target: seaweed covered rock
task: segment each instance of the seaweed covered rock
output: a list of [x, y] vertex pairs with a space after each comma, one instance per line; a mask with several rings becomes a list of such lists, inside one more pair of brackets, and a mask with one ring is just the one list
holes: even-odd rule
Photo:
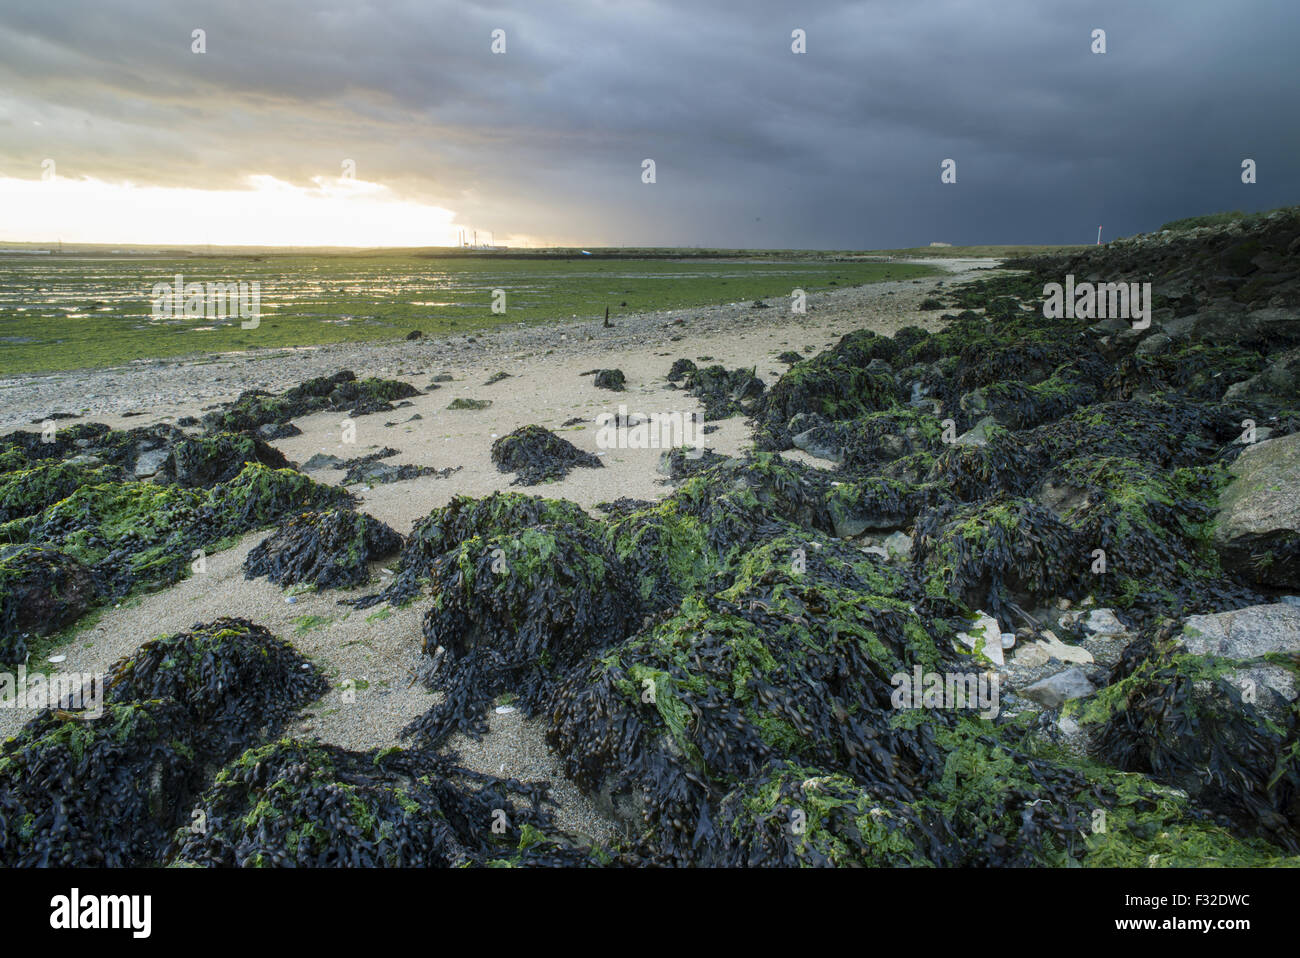
[[916, 523], [913, 557], [925, 581], [928, 596], [958, 601], [970, 608], [989, 608], [1006, 631], [1014, 627], [1019, 602], [1040, 603], [1062, 595], [1075, 596], [1080, 573], [1087, 568], [1087, 553], [1081, 553], [1073, 531], [1050, 511], [1029, 500], [1007, 499], [968, 505], [947, 504], [925, 512]]
[[551, 826], [537, 789], [463, 769], [432, 753], [389, 749], [377, 752], [351, 752], [333, 746], [282, 739], [248, 751], [221, 770], [211, 788], [202, 795], [196, 809], [207, 826], [203, 830], [185, 829], [178, 832], [172, 863], [216, 867], [456, 867], [502, 863], [544, 866], [589, 864], [592, 860], [584, 851], [547, 840], [543, 832]]
[[806, 417], [802, 413], [791, 420], [791, 442], [794, 447], [841, 465], [844, 472], [872, 470], [905, 456], [920, 454], [934, 455], [942, 450], [941, 438], [944, 427], [935, 416], [914, 410], [900, 408], [848, 420], [828, 421], [820, 416]]
[[28, 468], [20, 468], [0, 474], [0, 523], [34, 515], [71, 494], [82, 486], [120, 478], [120, 474], [109, 468], [88, 468], [74, 463], [42, 460]]
[[400, 381], [371, 378], [358, 380], [353, 372], [344, 370], [330, 376], [308, 380], [278, 395], [259, 390], [250, 390], [243, 393], [233, 402], [203, 416], [203, 424], [209, 432], [238, 432], [255, 431], [264, 426], [284, 426], [294, 418], [325, 410], [346, 411], [348, 415], [356, 416], [394, 409], [392, 402], [420, 394], [416, 388]]
[[691, 395], [699, 399], [704, 405], [703, 419], [708, 420], [717, 420], [740, 414], [749, 415], [755, 411], [764, 393], [765, 385], [752, 369], [741, 368], [729, 370], [719, 364], [701, 368], [692, 368], [684, 372], [684, 389]]
[[942, 483], [916, 483], [884, 476], [835, 483], [824, 495], [830, 528], [838, 538], [853, 538], [868, 533], [900, 530], [911, 527], [919, 513], [949, 499], [948, 491]]
[[1294, 634], [1290, 653], [1261, 655], [1244, 643], [1203, 642], [1191, 619], [1189, 635], [1171, 625], [1131, 650], [1119, 669], [1121, 678], [1089, 700], [1070, 704], [1070, 717], [1090, 733], [1091, 748], [1100, 759], [1122, 770], [1141, 772], [1181, 789], [1195, 802], [1229, 819], [1243, 835], [1265, 839], [1294, 853], [1300, 850], [1300, 741], [1297, 737], [1298, 705], [1260, 680], [1260, 669], [1280, 668], [1291, 674], [1280, 685], [1293, 691], [1296, 674]]
[[553, 677], [591, 651], [616, 642], [639, 624], [639, 608], [626, 574], [601, 539], [579, 524], [535, 525], [519, 531], [464, 540], [434, 567], [433, 604], [423, 619], [424, 652], [428, 659], [427, 678], [444, 693], [444, 701], [410, 726], [436, 744], [457, 728], [477, 734], [485, 729], [482, 713], [497, 694], [512, 692], [520, 706], [530, 712]]
[[351, 493], [333, 486], [323, 485], [292, 469], [274, 469], [258, 464], [250, 463], [230, 482], [214, 488], [207, 497], [212, 509], [224, 514], [223, 519], [230, 533], [242, 532], [268, 525], [287, 515], [302, 511], [335, 508], [351, 508], [357, 501]]
[[1230, 467], [1231, 480], [1221, 494], [1213, 532], [1214, 545], [1225, 564], [1257, 582], [1280, 588], [1300, 588], [1300, 432], [1248, 446]]
[[157, 863], [201, 778], [188, 743], [190, 727], [187, 711], [172, 699], [105, 705], [102, 717], [91, 721], [66, 712], [47, 712], [32, 720], [19, 735], [0, 746], [0, 863], [8, 867], [125, 867]]
[[99, 597], [101, 585], [94, 573], [74, 557], [56, 548], [39, 545], [0, 546], [0, 666], [24, 662], [28, 651], [26, 639], [55, 632], [73, 622], [92, 606]]
[[680, 382], [690, 373], [697, 369], [696, 363], [683, 357], [675, 360], [665, 378], [671, 383]]
[[201, 756], [225, 758], [256, 740], [265, 729], [276, 730], [305, 704], [325, 693], [327, 686], [319, 672], [290, 645], [265, 628], [243, 619], [226, 617], [204, 624], [196, 624], [189, 630], [146, 642], [132, 655], [113, 665], [106, 680], [107, 700], [117, 703], [163, 699], [179, 703], [185, 710], [191, 727], [185, 739]]
[[543, 524], [567, 525], [592, 533], [597, 529], [595, 522], [577, 505], [566, 500], [549, 499], [512, 492], [496, 492], [481, 499], [456, 494], [446, 506], [437, 508], [416, 523], [404, 546], [393, 582], [383, 592], [354, 601], [358, 607], [364, 608], [386, 601], [401, 604], [407, 602], [429, 584], [440, 560], [466, 540], [508, 534]]
[[893, 727], [890, 677], [917, 664], [932, 668], [947, 660], [904, 601], [892, 596], [902, 585], [872, 559], [845, 546], [819, 548], [797, 536], [778, 537], [746, 557], [729, 589], [711, 596], [689, 595], [674, 614], [570, 670], [553, 694], [548, 741], [564, 757], [566, 774], [628, 817], [641, 810], [657, 854], [674, 861], [689, 861], [709, 829], [710, 806], [730, 787], [755, 776], [773, 760], [782, 757], [850, 772], [860, 781], [878, 782], [882, 795], [907, 799], [927, 776], [937, 775], [941, 758], [928, 731]]
[[173, 831], [189, 818], [189, 799], [200, 790], [210, 770], [241, 752], [269, 730], [272, 734], [299, 708], [325, 691], [324, 679], [289, 646], [260, 627], [240, 619], [223, 619], [144, 644], [136, 654], [113, 665], [102, 688], [81, 689], [84, 712], [46, 709], [29, 722], [17, 736], [0, 745], [0, 863], [9, 866], [136, 866], [160, 864]]
[[367, 563], [397, 552], [402, 546], [402, 537], [384, 523], [367, 515], [346, 510], [332, 510], [303, 513], [286, 520], [277, 531], [252, 549], [244, 562], [245, 577], [249, 579], [264, 575], [273, 583], [283, 586], [306, 583], [321, 589], [365, 585], [370, 579]]
[[230, 544], [231, 537], [271, 524], [288, 515], [307, 510], [351, 506], [355, 500], [344, 490], [315, 483], [298, 472], [249, 463], [234, 479], [205, 490], [130, 481], [87, 484], [37, 514], [0, 525], [0, 536], [10, 541], [53, 546], [99, 574], [104, 584], [103, 597], [120, 597], [135, 588], [156, 588], [173, 583], [187, 574], [197, 553]]
[[511, 484], [520, 485], [532, 485], [564, 478], [574, 467], [602, 468], [603, 464], [598, 457], [581, 451], [571, 443], [540, 426], [528, 424], [496, 440], [491, 447], [491, 457], [500, 472], [518, 472]]
[[256, 462], [274, 469], [287, 468], [290, 464], [283, 454], [260, 439], [249, 434], [223, 432], [208, 436], [183, 439], [171, 447], [170, 455], [162, 467], [165, 474], [179, 485], [187, 487], [207, 487], [234, 479], [248, 462]]
[[1081, 582], [1096, 596], [1121, 608], [1152, 612], [1167, 610], [1195, 611], [1250, 600], [1254, 594], [1224, 575], [1210, 542], [1214, 505], [1224, 477], [1216, 466], [1184, 467], [1154, 473], [1148, 464], [1118, 457], [1084, 456], [1061, 463], [1048, 472], [1039, 498], [1050, 505], [1076, 534], [1077, 554], [1090, 557]]
[[898, 353], [898, 346], [891, 339], [863, 330], [845, 335], [837, 345], [813, 358], [796, 364], [764, 395], [754, 414], [759, 423], [756, 439], [760, 448], [772, 450], [788, 449], [791, 444], [790, 422], [798, 414], [816, 414], [829, 419], [847, 419], [891, 408], [897, 401], [897, 384], [888, 363]]
[[620, 369], [600, 369], [595, 374], [593, 385], [597, 388], [613, 391], [624, 391], [626, 382], [625, 374]]
[[660, 610], [677, 606], [684, 595], [700, 588], [719, 570], [719, 558], [716, 550], [710, 545], [703, 522], [684, 508], [681, 500], [671, 497], [662, 503], [631, 509], [611, 519], [604, 528], [611, 549], [635, 584], [639, 601], [647, 609]]
[[711, 822], [700, 865], [712, 867], [930, 867], [940, 859], [939, 852], [950, 839], [940, 818], [933, 814], [925, 815], [900, 799], [881, 798], [846, 775], [780, 761], [720, 799], [715, 821]]
[[108, 425], [101, 423], [78, 423], [70, 426], [57, 428], [51, 432], [16, 430], [3, 436], [7, 472], [14, 468], [24, 468], [38, 461], [46, 459], [65, 459], [94, 446], [112, 431]]

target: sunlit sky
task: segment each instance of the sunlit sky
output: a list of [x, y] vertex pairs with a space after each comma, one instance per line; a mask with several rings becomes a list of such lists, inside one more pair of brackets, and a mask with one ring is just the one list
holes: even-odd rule
[[249, 175], [247, 188], [212, 190], [105, 182], [94, 178], [66, 179], [58, 177], [37, 183], [14, 178], [0, 179], [0, 208], [5, 211], [0, 240], [29, 240], [132, 245], [185, 244], [288, 246], [449, 246], [457, 244], [459, 232], [453, 211], [401, 198], [383, 185], [345, 178], [321, 179], [307, 187], [296, 186], [267, 175]]
[[[1213, 211], [1266, 209], [1300, 201], [1300, 124], [1291, 122], [1300, 93], [1294, 46], [1300, 31], [1300, 3], [1290, 0], [999, 0], [994, 6], [962, 0], [745, 0], [498, 0], [473, 4], [458, 0], [62, 0], [56, 3], [0, 1], [0, 242], [162, 244], [397, 246], [454, 244], [461, 229], [510, 245], [673, 246], [857, 249], [952, 243], [1084, 243], [1156, 228], [1167, 220]], [[1258, 183], [1240, 182], [1243, 157], [1257, 161]], [[956, 160], [957, 182], [941, 184], [941, 163]], [[640, 179], [645, 158], [656, 162], [656, 183]], [[1091, 50], [1096, 28], [1106, 29], [1106, 53]], [[805, 32], [805, 53], [792, 50], [793, 30]], [[193, 50], [196, 29], [204, 30], [204, 52]]]

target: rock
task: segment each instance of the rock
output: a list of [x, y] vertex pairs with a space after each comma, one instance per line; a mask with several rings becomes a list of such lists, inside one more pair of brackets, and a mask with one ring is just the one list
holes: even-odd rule
[[996, 665], [1004, 665], [1001, 637], [1002, 631], [996, 619], [982, 611], [976, 611], [976, 624], [967, 632], [959, 632], [956, 637], [963, 645], [981, 652]]
[[[1271, 399], [1283, 404], [1300, 393], [1300, 349], [1293, 349], [1274, 359], [1267, 368], [1255, 376], [1229, 386], [1224, 395], [1225, 400]], [[1257, 434], [1264, 430], [1258, 429]]]
[[1090, 727], [1081, 726], [1073, 717], [1063, 711], [1056, 714], [1052, 739], [1054, 743], [1076, 758], [1091, 759], [1094, 737]]
[[1176, 638], [1189, 652], [1199, 655], [1212, 655], [1236, 659], [1252, 659], [1271, 653], [1300, 653], [1300, 608], [1284, 601], [1219, 613], [1190, 616], [1184, 622], [1184, 629]]
[[314, 455], [301, 467], [301, 471], [306, 472], [322, 469], [343, 469], [347, 467], [347, 461], [332, 455], [319, 453]]
[[1080, 668], [1074, 667], [1039, 681], [1021, 690], [1021, 694], [1047, 708], [1058, 708], [1067, 701], [1088, 696], [1095, 692], [1096, 688]]
[[909, 559], [913, 545], [913, 538], [900, 531], [896, 531], [884, 539], [883, 546], [889, 558], [905, 560]]
[[452, 374], [444, 372], [433, 376], [431, 382], [436, 383], [452, 382], [454, 378]]
[[988, 432], [991, 427], [997, 424], [995, 419], [991, 416], [986, 416], [978, 420], [971, 429], [963, 433], [954, 440], [955, 444], [971, 446], [985, 446], [988, 441]]
[[844, 450], [842, 444], [836, 441], [834, 431], [821, 427], [813, 427], [797, 434], [792, 437], [791, 441], [794, 446], [810, 455], [836, 463], [842, 462], [844, 458]]
[[[1047, 659], [1055, 658], [1060, 661], [1084, 664], [1091, 664], [1094, 660], [1093, 655], [1084, 647], [1065, 644], [1050, 630], [1043, 630], [1040, 640], [1019, 649], [1016, 654], [1016, 661], [1024, 664], [1026, 655], [1036, 658], [1040, 651]], [[1029, 651], [1036, 649], [1036, 653]]]
[[1016, 635], [1013, 633], [1003, 633], [1001, 636], [1001, 642], [1003, 650], [1009, 650], [1015, 647], [1016, 639]]
[[[1088, 503], [1088, 491], [1066, 484], [1056, 484], [1050, 481], [1045, 481], [1035, 500], [1064, 519]], [[1067, 603], [1068, 608], [1068, 600], [1061, 600]]]
[[155, 475], [160, 471], [170, 455], [170, 449], [166, 447], [150, 449], [139, 452], [134, 467], [134, 474], [136, 478], [145, 478]]
[[1279, 345], [1292, 345], [1300, 341], [1300, 310], [1268, 307], [1247, 312], [1237, 312], [1219, 309], [1210, 309], [1196, 314], [1188, 324], [1186, 317], [1165, 325], [1166, 332], [1170, 332], [1170, 325], [1177, 324], [1176, 331], [1186, 330], [1191, 338], [1217, 344], [1233, 343], [1245, 346], [1262, 346], [1275, 348]]
[[405, 338], [408, 341], [418, 340], [424, 337], [421, 330], [413, 330], [407, 334]]
[[1300, 654], [1300, 609], [1288, 603], [1278, 602], [1219, 613], [1191, 616], [1184, 621], [1183, 630], [1173, 638], [1191, 654], [1238, 660], [1243, 664], [1224, 675], [1224, 679], [1248, 695], [1266, 717], [1285, 726], [1289, 719], [1290, 705], [1296, 701], [1298, 693], [1295, 675], [1284, 666], [1264, 661], [1262, 657], [1268, 654], [1293, 655]]
[[1262, 584], [1284, 588], [1300, 586], [1300, 432], [1251, 445], [1244, 450], [1230, 468], [1232, 479], [1221, 495], [1214, 526], [1213, 542], [1226, 567]]
[[255, 432], [257, 437], [265, 441], [269, 441], [301, 435], [301, 429], [293, 424], [287, 423], [269, 423], [258, 426]]
[[1091, 635], [1101, 635], [1105, 636], [1114, 635], [1127, 631], [1125, 626], [1110, 609], [1102, 608], [1096, 608], [1087, 613], [1082, 622], [1082, 627], [1085, 632]]
[[1109, 336], [1126, 330], [1130, 328], [1130, 324], [1120, 319], [1114, 318], [1110, 318], [1101, 321], [1089, 327], [1089, 331], [1100, 336]]
[[1016, 666], [1027, 669], [1036, 668], [1046, 665], [1050, 661], [1051, 657], [1044, 643], [1035, 642], [1022, 645], [1016, 649], [1012, 661]]
[[1138, 355], [1151, 356], [1158, 355], [1168, 351], [1173, 342], [1172, 337], [1164, 333], [1156, 333], [1139, 342], [1133, 352]]

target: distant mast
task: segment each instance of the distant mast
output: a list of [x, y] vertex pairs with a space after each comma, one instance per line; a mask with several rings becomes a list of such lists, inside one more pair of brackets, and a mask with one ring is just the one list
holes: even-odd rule
[[1100, 245], [1101, 241], [1102, 227], [1103, 226], [1099, 225], [1098, 230], [1097, 245]]

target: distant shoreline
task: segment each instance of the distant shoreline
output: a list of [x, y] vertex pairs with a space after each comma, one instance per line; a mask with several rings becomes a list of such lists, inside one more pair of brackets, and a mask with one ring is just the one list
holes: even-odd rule
[[[876, 329], [882, 332], [918, 321], [917, 304], [933, 294], [936, 284], [968, 281], [997, 265], [997, 260], [957, 260], [935, 264], [941, 272], [921, 279], [887, 281], [808, 295], [806, 317], [795, 317], [787, 301], [756, 309], [751, 302], [715, 306], [657, 310], [615, 316], [613, 328], [604, 328], [602, 319], [558, 320], [549, 324], [509, 324], [486, 330], [406, 341], [401, 339], [327, 344], [141, 360], [109, 367], [0, 375], [0, 429], [32, 428], [32, 421], [57, 413], [72, 413], [118, 425], [140, 425], [199, 412], [205, 404], [233, 399], [245, 389], [282, 390], [309, 378], [351, 368], [360, 376], [407, 377], [423, 388], [429, 375], [449, 367], [523, 361], [530, 363], [637, 348], [695, 356], [701, 337], [730, 336], [799, 325]], [[940, 311], [920, 315], [939, 318]]]

